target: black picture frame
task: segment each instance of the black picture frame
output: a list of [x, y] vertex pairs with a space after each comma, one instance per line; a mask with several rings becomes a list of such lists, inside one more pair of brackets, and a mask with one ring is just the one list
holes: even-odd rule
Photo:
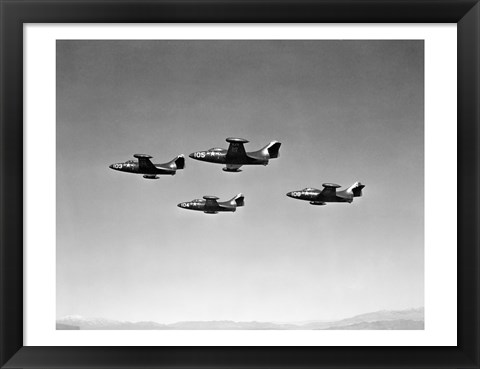
[[[479, 235], [478, 231], [479, 189], [479, 130], [480, 6], [477, 0], [358, 0], [296, 1], [292, 0], [252, 1], [223, 0], [171, 1], [121, 0], [115, 1], [65, 0], [61, 1], [43, 0], [0, 0], [1, 26], [1, 70], [0, 135], [1, 139], [0, 184], [1, 289], [0, 294], [0, 367], [6, 368], [274, 368], [479, 368]], [[23, 346], [23, 96], [23, 23], [158, 23], [162, 22], [246, 23], [457, 23], [458, 29], [458, 305], [458, 345], [454, 347], [37, 347]], [[447, 192], [449, 179], [444, 184]]]

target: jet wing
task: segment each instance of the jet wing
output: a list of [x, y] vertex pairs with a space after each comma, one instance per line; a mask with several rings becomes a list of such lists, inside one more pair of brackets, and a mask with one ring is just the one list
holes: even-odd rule
[[210, 208], [214, 208], [219, 206], [218, 201], [217, 203], [218, 197], [214, 196], [205, 196], [203, 197], [206, 201], [205, 203], [205, 207], [206, 209]]
[[139, 169], [144, 172], [153, 171], [153, 173], [156, 169], [155, 165], [149, 159], [153, 157], [152, 156], [144, 154], [135, 154], [134, 157], [138, 159], [139, 165]]
[[226, 141], [230, 143], [226, 156], [227, 162], [237, 161], [239, 160], [243, 160], [247, 157], [246, 152], [244, 147], [244, 143], [246, 143], [250, 141], [240, 138], [227, 138]]
[[330, 183], [324, 183], [323, 186], [324, 188], [320, 194], [322, 196], [328, 197], [331, 196], [335, 196], [336, 194], [336, 188], [339, 188], [340, 186], [341, 185]]

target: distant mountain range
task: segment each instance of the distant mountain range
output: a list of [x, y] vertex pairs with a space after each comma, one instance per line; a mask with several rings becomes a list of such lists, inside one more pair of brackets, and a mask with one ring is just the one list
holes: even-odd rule
[[389, 311], [385, 310], [358, 315], [345, 319], [333, 321], [311, 321], [303, 323], [281, 323], [267, 322], [203, 321], [188, 321], [169, 324], [162, 324], [150, 321], [134, 322], [122, 321], [94, 318], [86, 318], [79, 316], [67, 316], [57, 320], [56, 330], [72, 330], [76, 329], [87, 330], [424, 330], [424, 307], [412, 309]]
[[326, 329], [333, 330], [424, 330], [424, 322], [422, 321], [407, 320], [399, 319], [400, 320], [382, 321], [367, 322], [357, 323], [353, 324], [344, 326], [333, 326]]

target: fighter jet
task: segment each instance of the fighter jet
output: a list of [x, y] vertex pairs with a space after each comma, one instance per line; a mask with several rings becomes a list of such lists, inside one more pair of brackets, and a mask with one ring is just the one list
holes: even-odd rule
[[204, 151], [198, 151], [190, 154], [189, 157], [197, 160], [226, 165], [222, 170], [229, 172], [241, 172], [240, 167], [243, 165], [267, 165], [270, 159], [278, 158], [279, 154], [279, 150], [281, 143], [277, 141], [273, 141], [258, 151], [250, 152], [245, 152], [244, 144], [249, 142], [248, 140], [241, 138], [234, 138], [230, 137], [225, 140], [230, 143], [228, 150], [220, 148], [214, 148]]
[[359, 182], [355, 182], [353, 185], [342, 191], [337, 192], [336, 189], [342, 186], [331, 183], [323, 183], [324, 190], [312, 188], [306, 188], [302, 190], [288, 192], [286, 195], [291, 198], [309, 201], [311, 205], [326, 205], [327, 202], [344, 202], [351, 203], [354, 197], [358, 197], [362, 196], [362, 190], [365, 186]]
[[137, 174], [143, 174], [143, 178], [148, 179], [159, 179], [158, 175], [175, 175], [177, 170], [184, 169], [185, 165], [185, 160], [184, 155], [180, 155], [168, 162], [163, 164], [153, 164], [150, 160], [152, 156], [144, 154], [135, 154], [134, 157], [139, 160], [129, 160], [123, 163], [118, 163], [110, 165], [109, 168], [119, 171]]
[[219, 212], [235, 212], [237, 207], [241, 207], [244, 206], [244, 196], [240, 193], [234, 197], [230, 200], [222, 202], [216, 202], [219, 198], [215, 196], [203, 196], [203, 199], [196, 199], [192, 201], [179, 203], [177, 206], [184, 209], [194, 210], [198, 211], [202, 211], [207, 214], [216, 214]]

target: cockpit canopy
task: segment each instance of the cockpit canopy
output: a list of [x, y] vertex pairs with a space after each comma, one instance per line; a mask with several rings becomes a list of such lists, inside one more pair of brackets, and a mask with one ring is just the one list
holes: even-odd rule
[[128, 160], [124, 163], [129, 164], [133, 164], [137, 162], [134, 160]]
[[198, 203], [200, 203], [204, 201], [203, 199], [195, 199], [191, 202]]
[[212, 148], [207, 151], [219, 152], [217, 151], [221, 151], [224, 149], [220, 148]]
[[315, 191], [318, 189], [312, 188], [305, 188], [301, 191], [309, 192], [311, 191]]

